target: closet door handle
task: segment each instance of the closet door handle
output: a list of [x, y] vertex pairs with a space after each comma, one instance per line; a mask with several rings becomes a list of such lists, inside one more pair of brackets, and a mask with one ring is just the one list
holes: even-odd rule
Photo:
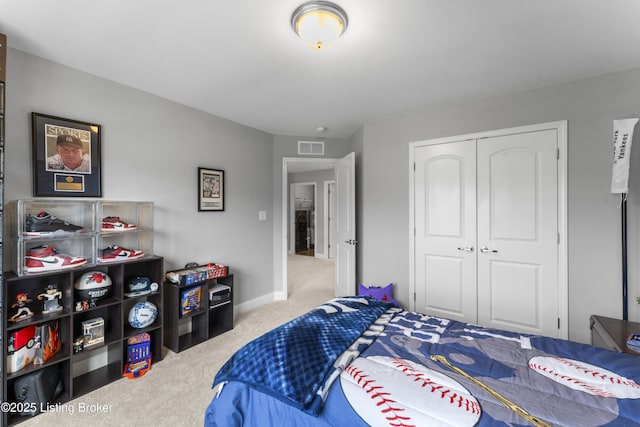
[[472, 246], [466, 246], [464, 247], [458, 247], [457, 249], [461, 251], [469, 252], [470, 253], [474, 251], [474, 247]]
[[491, 250], [488, 248], [483, 246], [480, 250], [481, 253], [498, 253], [498, 250]]

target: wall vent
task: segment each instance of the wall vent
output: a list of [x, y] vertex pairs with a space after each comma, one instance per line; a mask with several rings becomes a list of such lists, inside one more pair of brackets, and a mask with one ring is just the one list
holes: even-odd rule
[[298, 155], [324, 155], [324, 141], [298, 141]]

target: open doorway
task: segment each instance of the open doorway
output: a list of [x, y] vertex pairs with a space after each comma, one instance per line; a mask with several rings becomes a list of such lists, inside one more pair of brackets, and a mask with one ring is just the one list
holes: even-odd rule
[[284, 160], [283, 187], [286, 191], [282, 198], [286, 201], [285, 213], [286, 218], [283, 238], [286, 243], [286, 251], [283, 268], [287, 285], [287, 295], [290, 295], [302, 286], [312, 286], [316, 288], [328, 288], [332, 293], [335, 286], [335, 251], [331, 249], [335, 246], [335, 232], [331, 232], [332, 211], [331, 192], [335, 179], [335, 159], [313, 159], [293, 158]]

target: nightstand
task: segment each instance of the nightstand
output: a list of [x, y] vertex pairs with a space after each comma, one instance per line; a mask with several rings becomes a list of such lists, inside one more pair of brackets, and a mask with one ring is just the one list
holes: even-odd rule
[[640, 323], [616, 319], [602, 316], [592, 315], [590, 319], [591, 337], [591, 343], [593, 346], [600, 347], [623, 353], [627, 353], [640, 356], [640, 352], [629, 349], [626, 343], [627, 339], [631, 334], [640, 333]]

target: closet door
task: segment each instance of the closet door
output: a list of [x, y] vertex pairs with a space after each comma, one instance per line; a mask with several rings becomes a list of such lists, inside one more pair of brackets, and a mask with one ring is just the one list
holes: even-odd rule
[[473, 323], [477, 323], [476, 248], [476, 145], [475, 140], [463, 141], [417, 147], [415, 151], [414, 195], [415, 241], [415, 292], [416, 311], [423, 313]]
[[480, 139], [477, 144], [478, 266], [478, 324], [515, 331], [552, 336], [558, 336], [558, 194], [557, 130], [553, 129]]

